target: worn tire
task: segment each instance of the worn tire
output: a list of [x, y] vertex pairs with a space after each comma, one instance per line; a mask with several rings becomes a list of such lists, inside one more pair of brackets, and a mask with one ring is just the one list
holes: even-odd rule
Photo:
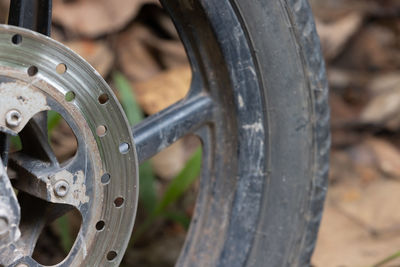
[[329, 123], [328, 91], [323, 60], [311, 10], [306, 0], [162, 0], [164, 6], [174, 20], [189, 55], [195, 77], [202, 77], [207, 82], [206, 87], [222, 111], [214, 121], [219, 121], [211, 127], [212, 134], [200, 133], [206, 144], [210, 144], [210, 136], [217, 136], [213, 146], [205, 145], [205, 154], [214, 154], [214, 163], [205, 160], [203, 168], [212, 170], [203, 177], [195, 213], [185, 246], [176, 266], [192, 266], [255, 267], [308, 266], [314, 248], [326, 193], [330, 142]]
[[[296, 173], [293, 164], [286, 159], [293, 158], [284, 154], [290, 153], [290, 148], [286, 148], [279, 159], [280, 170], [275, 173], [271, 172], [271, 179], [281, 180], [286, 168], [294, 178], [303, 180], [308, 186], [297, 190], [304, 190], [302, 198], [297, 200], [303, 205], [297, 206], [287, 206], [287, 210], [276, 197], [275, 202], [265, 199], [263, 212], [259, 226], [260, 234], [253, 243], [252, 251], [245, 266], [309, 266], [314, 247], [323, 210], [323, 205], [327, 188], [327, 179], [329, 167], [329, 157], [330, 139], [329, 120], [328, 87], [325, 75], [325, 67], [315, 26], [310, 6], [306, 0], [281, 0], [277, 1], [265, 0], [248, 1], [244, 0], [231, 0], [232, 4], [246, 26], [249, 42], [260, 67], [261, 80], [265, 85], [268, 106], [275, 102], [277, 107], [272, 111], [280, 114], [269, 115], [269, 118], [281, 118], [280, 122], [297, 113], [308, 112], [307, 117], [311, 119], [306, 122], [312, 129], [308, 140], [299, 139], [294, 142], [309, 142], [308, 148], [298, 160], [307, 162], [304, 158], [311, 157], [307, 166], [309, 173]], [[280, 98], [290, 98], [294, 101], [299, 101], [297, 89], [308, 96], [307, 102], [302, 104], [307, 107], [307, 111], [294, 109], [292, 105], [282, 106]], [[267, 225], [271, 223], [267, 216], [274, 213], [279, 214], [293, 222], [288, 224], [282, 231], [277, 223], [273, 228]], [[293, 128], [300, 127], [299, 122], [289, 121], [289, 123], [275, 132], [271, 131], [271, 138], [278, 140], [284, 131], [291, 132]], [[294, 89], [282, 88], [276, 80], [285, 79], [285, 77], [304, 84]], [[289, 65], [302, 65], [302, 79], [298, 79], [298, 75], [292, 75]], [[271, 141], [272, 146], [271, 150], [282, 151], [282, 143]], [[269, 233], [276, 233], [275, 242], [270, 238], [271, 234], [262, 234], [264, 229], [269, 229]], [[297, 54], [287, 61], [282, 59], [287, 52]], [[275, 92], [281, 90], [287, 90], [282, 96]], [[292, 139], [302, 138], [298, 135], [292, 135]], [[297, 202], [288, 193], [290, 201]], [[271, 72], [271, 66], [276, 70]], [[268, 32], [260, 35], [259, 32]], [[273, 50], [280, 46], [279, 50]], [[271, 64], [271, 57], [274, 65]]]

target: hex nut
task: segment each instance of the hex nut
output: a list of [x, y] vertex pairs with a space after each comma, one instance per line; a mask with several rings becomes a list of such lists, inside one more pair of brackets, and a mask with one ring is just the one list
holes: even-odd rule
[[22, 121], [22, 116], [20, 112], [14, 109], [9, 111], [6, 114], [6, 124], [11, 127], [18, 127]]
[[69, 184], [68, 182], [64, 180], [61, 180], [56, 182], [54, 188], [54, 192], [57, 196], [62, 197], [66, 196], [69, 190]]

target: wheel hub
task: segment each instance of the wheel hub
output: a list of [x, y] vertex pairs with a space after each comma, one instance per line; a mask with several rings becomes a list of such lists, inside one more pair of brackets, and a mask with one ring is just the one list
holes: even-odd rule
[[[56, 266], [110, 266], [118, 265], [126, 248], [136, 213], [138, 190], [137, 157], [129, 125], [118, 102], [105, 82], [84, 60], [67, 48], [47, 37], [30, 31], [10, 26], [0, 25], [0, 140], [0, 186], [0, 265], [9, 266], [43, 266], [31, 257], [40, 233], [44, 226], [72, 209], [78, 210], [82, 219], [80, 230], [73, 246], [67, 257]], [[47, 113], [50, 109], [59, 113], [71, 128], [77, 140], [77, 151], [74, 157], [61, 165], [48, 142], [47, 129]], [[7, 156], [9, 136], [21, 136], [22, 150]], [[119, 199], [119, 205], [114, 204], [115, 199]]]

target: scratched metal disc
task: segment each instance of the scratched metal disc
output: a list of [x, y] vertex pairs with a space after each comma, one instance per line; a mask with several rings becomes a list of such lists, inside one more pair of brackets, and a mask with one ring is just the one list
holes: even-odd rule
[[[49, 222], [73, 206], [78, 210], [82, 218], [82, 224], [77, 238], [68, 256], [60, 263], [54, 266], [118, 266], [126, 249], [133, 226], [137, 206], [138, 188], [137, 157], [130, 128], [120, 105], [106, 83], [94, 69], [80, 57], [58, 42], [39, 34], [26, 30], [0, 24], [0, 131], [12, 135], [28, 135], [34, 145], [25, 142], [24, 147], [35, 148], [28, 153], [17, 153], [8, 159], [8, 168], [15, 171], [16, 177], [5, 176], [1, 179], [9, 179], [24, 197], [19, 196], [20, 216], [18, 228], [0, 244], [0, 266], [43, 266], [31, 258], [41, 228], [40, 222]], [[49, 110], [53, 110], [61, 114], [73, 131], [77, 139], [78, 147], [76, 155], [68, 162], [64, 164], [58, 163], [47, 142], [47, 138], [40, 130], [40, 114]]]

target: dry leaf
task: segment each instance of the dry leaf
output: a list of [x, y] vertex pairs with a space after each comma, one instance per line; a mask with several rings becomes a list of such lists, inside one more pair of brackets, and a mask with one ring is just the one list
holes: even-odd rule
[[368, 104], [363, 111], [361, 115], [360, 120], [365, 123], [384, 126], [392, 130], [397, 130], [400, 126], [400, 84], [397, 84], [397, 87], [393, 88], [390, 90], [384, 90], [381, 94], [374, 96]]
[[78, 41], [66, 42], [65, 45], [66, 45], [77, 53], [90, 63], [103, 77], [106, 77], [110, 72], [114, 62], [114, 55], [108, 46], [104, 42], [98, 41], [97, 42], [88, 40]]
[[140, 105], [147, 114], [154, 114], [184, 98], [188, 92], [191, 82], [191, 68], [188, 66], [181, 67], [162, 72], [146, 82], [134, 83], [133, 86], [138, 101]]
[[323, 50], [325, 58], [328, 60], [335, 58], [342, 50], [349, 39], [358, 31], [362, 24], [363, 18], [362, 13], [351, 13], [342, 18], [330, 23], [325, 23], [319, 20], [316, 20], [316, 25], [318, 33], [320, 37]]
[[370, 147], [374, 153], [375, 159], [376, 159], [376, 163], [380, 171], [387, 176], [393, 178], [400, 178], [400, 164], [399, 166], [400, 158], [400, 151], [392, 144], [382, 139], [372, 138], [366, 141], [366, 145]]
[[400, 88], [400, 72], [391, 72], [389, 73], [385, 73], [378, 75], [371, 80], [368, 86], [368, 90], [374, 95], [379, 95], [379, 94], [393, 90], [396, 88]]
[[178, 174], [182, 169], [187, 161], [191, 158], [196, 150], [201, 144], [200, 140], [196, 136], [192, 135], [188, 135], [180, 139], [176, 142], [166, 149], [162, 151], [152, 158], [152, 164], [155, 171], [157, 175], [161, 178], [165, 180], [170, 180], [178, 175]]
[[185, 51], [182, 44], [179, 40], [174, 40], [164, 39], [157, 36], [148, 28], [138, 23], [136, 23], [120, 35], [117, 44], [116, 43], [119, 63], [126, 74], [127, 74], [131, 81], [141, 81], [146, 80], [156, 74], [161, 70], [175, 67], [187, 64], [188, 62]]
[[[329, 190], [317, 243], [316, 249], [312, 259], [312, 266], [319, 267], [360, 266], [369, 266], [390, 255], [395, 251], [400, 241], [399, 230], [400, 214], [397, 212], [400, 199], [400, 184], [396, 181], [379, 179], [365, 187], [345, 183], [332, 186]], [[345, 201], [344, 197], [350, 189], [360, 192], [360, 196], [352, 201]], [[399, 266], [400, 260], [396, 260], [389, 266]], [[378, 237], [372, 234], [371, 230], [377, 231]]]
[[90, 37], [95, 37], [120, 30], [125, 26], [135, 17], [142, 6], [148, 3], [158, 3], [158, 1], [152, 0], [79, 0], [71, 2], [70, 1], [56, 0], [53, 5], [53, 21], [66, 27], [69, 31]]
[[[345, 67], [348, 69], [356, 69], [368, 71], [375, 70], [390, 70], [397, 71], [400, 67], [400, 52], [397, 37], [399, 31], [395, 31], [395, 27], [387, 27], [382, 24], [368, 24], [360, 30], [360, 32], [349, 42], [348, 46], [338, 59], [337, 64]], [[390, 21], [394, 24], [396, 21]]]
[[179, 140], [173, 144], [156, 155], [152, 159], [152, 165], [154, 170], [158, 177], [166, 180], [170, 180], [173, 178], [181, 171], [185, 164], [185, 146], [183, 140]]
[[329, 96], [329, 104], [330, 106], [332, 111], [332, 115], [331, 124], [335, 126], [335, 125], [339, 125], [342, 123], [344, 123], [356, 120], [357, 116], [357, 112], [358, 111], [354, 110], [354, 107], [345, 102], [342, 97], [333, 92], [331, 92]]
[[117, 49], [118, 60], [125, 74], [133, 81], [139, 81], [148, 79], [159, 72], [161, 68], [153, 54], [146, 45], [146, 40], [153, 38], [151, 32], [145, 27], [139, 24], [136, 24], [130, 28], [128, 32], [124, 32], [119, 36], [117, 44], [116, 43]]

